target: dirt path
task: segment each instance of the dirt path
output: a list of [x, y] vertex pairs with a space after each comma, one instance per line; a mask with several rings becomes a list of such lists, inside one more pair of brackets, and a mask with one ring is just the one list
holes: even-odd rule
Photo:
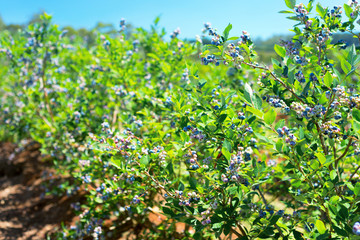
[[26, 239], [46, 239], [46, 235], [51, 233], [58, 229], [62, 221], [68, 222], [72, 220], [73, 216], [72, 209], [69, 204], [78, 201], [77, 197], [63, 197], [45, 196], [42, 186], [43, 180], [41, 176], [48, 168], [45, 164], [41, 162], [40, 145], [36, 143], [32, 142], [27, 144], [25, 148], [17, 148], [15, 144], [7, 143], [0, 143], [0, 239], [15, 239], [19, 240]]

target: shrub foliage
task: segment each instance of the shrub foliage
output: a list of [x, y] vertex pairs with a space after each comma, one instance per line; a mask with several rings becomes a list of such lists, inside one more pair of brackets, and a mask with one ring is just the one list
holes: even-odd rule
[[[61, 239], [77, 239], [88, 236], [100, 239], [116, 234], [128, 219], [147, 227], [136, 233], [139, 237], [153, 239], [174, 237], [180, 239], [212, 239], [232, 234], [237, 239], [353, 239], [360, 234], [359, 212], [360, 188], [358, 171], [359, 167], [360, 102], [357, 67], [360, 63], [359, 50], [355, 45], [350, 46], [344, 41], [332, 43], [332, 33], [347, 32], [360, 40], [360, 35], [354, 32], [360, 6], [353, 0], [341, 7], [326, 8], [312, 2], [296, 5], [295, 0], [284, 0], [289, 10], [281, 11], [295, 22], [292, 40], [278, 42], [274, 49], [278, 56], [269, 67], [258, 63], [256, 49], [248, 33], [244, 31], [241, 36], [230, 37], [231, 24], [220, 34], [206, 22], [203, 32], [210, 35], [210, 44], [190, 43], [178, 39], [179, 29], [172, 32], [170, 41], [164, 41], [165, 31], [159, 31], [157, 18], [149, 31], [139, 28], [129, 34], [126, 30], [125, 20], [121, 19], [119, 34], [112, 38], [100, 34], [94, 47], [84, 48], [84, 40], [77, 36], [68, 36], [51, 22], [51, 17], [44, 14], [41, 21], [14, 35], [6, 31], [0, 33], [1, 83], [1, 122], [0, 131], [4, 139], [17, 140], [30, 137], [41, 143], [43, 153], [51, 156], [58, 172], [71, 177], [69, 181], [51, 190], [49, 194], [75, 194], [80, 190], [86, 190], [86, 202], [73, 204], [80, 219], [76, 226], [66, 227], [54, 237]], [[150, 213], [168, 216], [159, 227], [147, 220]], [[176, 225], [180, 222], [187, 224], [184, 232], [176, 232]]]

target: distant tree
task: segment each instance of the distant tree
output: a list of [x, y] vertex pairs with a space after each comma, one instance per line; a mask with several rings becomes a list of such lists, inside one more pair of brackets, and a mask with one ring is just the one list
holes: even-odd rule
[[255, 39], [254, 42], [257, 51], [258, 50], [272, 52], [274, 51], [274, 46], [275, 44], [279, 44], [281, 40], [287, 41], [285, 40], [289, 40], [293, 37], [290, 35], [275, 35], [263, 40], [260, 38]]
[[32, 15], [32, 16], [27, 23], [27, 25], [28, 25], [41, 22], [41, 15], [43, 15], [45, 11], [44, 10], [40, 10], [40, 11]]
[[5, 29], [9, 31], [12, 35], [16, 34], [18, 31], [24, 28], [24, 25], [14, 24], [8, 24], [10, 25], [6, 25]]
[[108, 23], [98, 22], [94, 28], [92, 29], [94, 30], [100, 32], [98, 33], [107, 34], [113, 34], [117, 32], [117, 31], [113, 24]]
[[87, 46], [88, 47], [89, 47], [95, 44], [96, 42], [96, 35], [93, 31], [89, 31], [89, 30], [85, 28], [81, 28], [77, 30], [78, 35], [84, 39], [85, 42], [86, 40]]
[[62, 28], [62, 30], [66, 30], [67, 31], [67, 35], [69, 36], [73, 36], [78, 34], [77, 30], [76, 30], [71, 26], [66, 26]]
[[348, 46], [350, 46], [354, 44], [357, 46], [359, 45], [359, 40], [358, 38], [354, 38], [353, 35], [352, 35], [348, 33], [336, 33], [338, 34], [334, 34], [333, 37], [332, 43], [334, 44], [343, 42], [344, 43]]
[[4, 30], [6, 27], [6, 25], [1, 16], [0, 17], [0, 30]]

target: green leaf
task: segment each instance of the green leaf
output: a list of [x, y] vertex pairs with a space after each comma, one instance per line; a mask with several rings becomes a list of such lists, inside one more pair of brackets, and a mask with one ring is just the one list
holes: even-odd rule
[[227, 114], [221, 114], [218, 118], [218, 123], [223, 123], [225, 120], [227, 116]]
[[166, 207], [162, 207], [162, 209], [163, 213], [172, 217], [175, 217], [176, 215], [171, 209]]
[[252, 113], [256, 116], [261, 119], [263, 118], [263, 112], [259, 110], [249, 106], [248, 107], [247, 105], [246, 110]]
[[352, 191], [354, 191], [354, 187], [351, 182], [347, 182], [345, 183], [348, 188]]
[[240, 38], [238, 37], [230, 37], [232, 38], [228, 38], [227, 41], [231, 41], [238, 40]]
[[227, 191], [230, 195], [235, 195], [236, 196], [237, 195], [239, 190], [238, 191], [239, 187], [237, 186], [232, 186], [234, 187], [230, 187]]
[[196, 178], [192, 177], [190, 177], [189, 180], [190, 188], [196, 190], [197, 189], [196, 184], [197, 186], [197, 182]]
[[351, 66], [351, 69], [349, 73], [347, 73], [347, 76], [351, 74], [356, 70], [357, 66], [360, 62], [360, 57], [356, 52], [356, 48], [354, 44], [353, 44], [351, 48], [350, 49], [348, 56], [348, 62]]
[[280, 65], [281, 65], [279, 61], [277, 59], [273, 58], [271, 58], [271, 60], [274, 66], [275, 68], [275, 66], [281, 69]]
[[226, 138], [223, 143], [223, 148], [225, 148], [229, 151], [227, 152], [231, 152], [231, 144]]
[[295, 12], [288, 10], [282, 10], [277, 13], [288, 13], [292, 14]]
[[160, 59], [156, 54], [152, 53], [148, 53], [147, 56], [154, 59], [154, 60], [159, 61], [160, 61]]
[[227, 41], [229, 34], [229, 33], [232, 28], [232, 24], [229, 23], [228, 25], [223, 32], [224, 41]]
[[272, 125], [274, 122], [276, 118], [276, 114], [277, 115], [274, 109], [272, 107], [270, 110], [265, 113], [264, 118], [265, 123], [269, 124], [267, 125]]
[[168, 166], [167, 164], [167, 168], [169, 175], [172, 175], [174, 172], [173, 166], [172, 162], [169, 162]]
[[319, 2], [316, 7], [316, 11], [318, 12], [322, 19], [323, 18], [324, 18], [327, 12], [320, 4]]
[[356, 109], [353, 109], [352, 111], [352, 115], [354, 119], [358, 122], [360, 122], [360, 110]]
[[223, 224], [222, 222], [218, 223], [214, 223], [212, 226], [212, 229], [217, 230], [221, 228]]
[[342, 205], [344, 204], [339, 204], [340, 206], [339, 216], [343, 218], [345, 220], [348, 218], [349, 214], [347, 207], [344, 205], [346, 204]]
[[276, 123], [275, 128], [276, 129], [284, 127], [285, 123], [285, 119], [282, 119], [280, 120]]
[[183, 183], [180, 181], [178, 188], [179, 191], [184, 191], [185, 187]]
[[276, 150], [279, 152], [282, 152], [282, 148], [283, 144], [282, 139], [279, 139], [276, 143], [275, 148], [276, 146]]
[[349, 74], [351, 70], [352, 66], [351, 68], [351, 64], [344, 59], [341, 59], [341, 67], [345, 74]]
[[119, 159], [115, 159], [114, 157], [111, 157], [111, 161], [110, 159], [112, 165], [119, 169], [122, 167], [120, 167], [121, 161]]
[[326, 232], [326, 228], [324, 224], [321, 220], [317, 220], [315, 224], [316, 228], [319, 232], [320, 234], [324, 234]]
[[288, 8], [293, 9], [294, 9], [294, 8], [296, 4], [296, 0], [285, 0], [285, 3]]
[[231, 155], [229, 151], [224, 147], [222, 149], [222, 153], [228, 161], [229, 160], [231, 159]]
[[333, 226], [334, 229], [336, 233], [340, 235], [340, 236], [347, 237], [348, 237], [348, 234], [345, 230], [335, 226]]
[[313, 170], [317, 170], [319, 167], [319, 162], [315, 160], [312, 160], [310, 164], [310, 166]]
[[290, 16], [285, 18], [296, 21], [299, 21], [299, 18], [295, 16]]
[[160, 20], [160, 16], [157, 16], [154, 21], [154, 25], [156, 26]]
[[351, 19], [352, 21], [351, 14], [353, 11], [351, 7], [349, 5], [345, 4], [344, 4], [344, 8], [346, 16], [350, 19], [351, 22]]
[[360, 182], [357, 182], [354, 189], [354, 193], [357, 197], [360, 193]]
[[272, 225], [276, 224], [276, 223], [281, 216], [280, 215], [276, 215], [274, 214], [271, 218], [269, 224]]
[[150, 161], [150, 159], [149, 155], [144, 155], [146, 156], [142, 156], [141, 160], [140, 158], [140, 163], [143, 165], [147, 166]]
[[356, 51], [356, 47], [354, 43], [350, 49], [348, 56], [348, 61], [352, 66], [352, 68], [356, 67], [360, 62], [360, 57], [357, 53]]
[[315, 153], [315, 154], [317, 157], [321, 165], [323, 165], [326, 161], [326, 160], [325, 156], [321, 153]]
[[323, 105], [327, 103], [328, 101], [327, 96], [326, 98], [326, 94], [324, 91], [319, 100], [319, 104]]
[[165, 74], [165, 75], [169, 75], [171, 72], [171, 65], [169, 63], [165, 62], [161, 62], [161, 67], [163, 71]]
[[334, 180], [337, 176], [337, 174], [335, 170], [333, 170], [330, 172], [330, 176], [331, 180]]
[[329, 203], [332, 205], [336, 205], [340, 198], [339, 196], [334, 196], [330, 198]]
[[293, 230], [293, 235], [296, 240], [304, 240], [304, 238], [303, 238], [301, 233], [299, 231], [295, 230]]
[[252, 98], [254, 105], [255, 108], [260, 110], [262, 105], [262, 99], [257, 95], [253, 95], [253, 100]]
[[332, 74], [331, 76], [330, 72], [327, 72], [325, 75], [323, 81], [324, 79], [324, 84], [329, 88], [331, 88], [332, 80]]
[[294, 76], [295, 78], [294, 74], [295, 75], [293, 70], [289, 72], [288, 75], [288, 83], [293, 84], [294, 84]]
[[280, 46], [276, 44], [274, 46], [275, 53], [276, 52], [279, 56], [284, 58], [286, 55], [286, 50], [285, 48]]
[[251, 87], [247, 82], [244, 87], [244, 95], [245, 99], [248, 103], [252, 105], [253, 91]]
[[262, 135], [262, 134], [255, 132], [254, 133], [254, 134], [256, 137], [257, 138], [260, 140], [265, 141], [263, 142], [269, 143], [273, 145], [275, 145], [275, 142], [270, 138]]

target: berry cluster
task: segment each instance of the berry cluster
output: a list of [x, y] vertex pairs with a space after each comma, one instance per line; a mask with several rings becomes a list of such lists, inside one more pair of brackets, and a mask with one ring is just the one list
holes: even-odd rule
[[218, 65], [220, 64], [218, 60], [216, 59], [215, 55], [206, 55], [208, 56], [204, 57], [201, 58], [202, 64], [207, 65], [210, 63], [216, 63], [214, 64]]
[[272, 96], [266, 95], [267, 96], [263, 96], [263, 100], [264, 100], [270, 104], [270, 106], [272, 106], [276, 108], [281, 108], [281, 111], [286, 114], [289, 113], [290, 109], [282, 99], [280, 99], [276, 96]]
[[295, 134], [291, 134], [289, 128], [288, 128], [285, 126], [281, 128], [279, 128], [276, 130], [278, 134], [281, 138], [285, 136], [285, 142], [289, 144], [291, 145], [289, 146], [295, 146], [297, 139], [294, 135]]
[[304, 4], [303, 3], [299, 3], [301, 4], [295, 6], [294, 10], [296, 14], [296, 17], [304, 23], [306, 23], [306, 21], [307, 21], [309, 17], [306, 15], [308, 15], [308, 11], [306, 9]]
[[299, 55], [299, 49], [300, 47], [298, 43], [293, 43], [295, 42], [288, 40], [290, 41], [281, 40], [280, 42], [280, 46], [281, 46], [285, 47], [286, 51], [286, 55], [288, 56], [292, 56]]
[[190, 151], [189, 149], [189, 153], [185, 154], [184, 157], [187, 158], [186, 163], [189, 164], [189, 169], [194, 170], [196, 170], [200, 168], [197, 157], [198, 157], [196, 151]]
[[207, 33], [209, 34], [207, 35], [212, 36], [211, 43], [213, 45], [217, 46], [221, 45], [221, 36], [218, 34], [217, 33], [215, 29], [211, 28], [211, 24], [209, 23], [205, 23], [204, 26], [203, 33], [209, 32]]
[[120, 27], [120, 31], [124, 31], [126, 28], [126, 22], [124, 18], [120, 19], [120, 25], [119, 23]]
[[338, 127], [334, 125], [330, 122], [326, 122], [322, 124], [321, 124], [320, 128], [322, 132], [330, 138], [332, 139], [336, 139], [342, 136], [341, 133], [341, 129]]
[[306, 65], [307, 63], [307, 61], [305, 57], [303, 56], [295, 55], [295, 58], [294, 56], [295, 61], [297, 64]]
[[180, 33], [180, 28], [178, 28], [176, 29], [172, 32], [170, 36], [172, 40], [173, 39], [177, 38], [177, 37]]
[[319, 45], [320, 46], [324, 45], [329, 38], [332, 34], [328, 28], [323, 28], [321, 32], [316, 35], [316, 40]]
[[246, 31], [242, 31], [242, 35], [240, 37], [241, 40], [240, 40], [239, 44], [247, 44], [252, 43], [250, 36], [250, 34]]
[[340, 6], [334, 6], [333, 9], [327, 11], [329, 12], [327, 14], [332, 17], [339, 18], [341, 18], [342, 11], [341, 10], [342, 7]]
[[181, 77], [181, 81], [187, 84], [188, 84], [190, 83], [189, 72], [188, 68], [185, 68], [183, 73]]
[[211, 223], [210, 217], [211, 213], [210, 210], [205, 210], [207, 211], [201, 212], [201, 216], [203, 220], [201, 221], [202, 225], [206, 225]]
[[243, 61], [243, 57], [240, 54], [240, 49], [238, 45], [237, 47], [234, 43], [230, 43], [227, 48], [227, 49], [226, 53], [231, 57], [232, 57], [235, 62], [238, 61]]
[[295, 111], [298, 117], [299, 118], [303, 118], [303, 117], [307, 119], [314, 118], [321, 118], [326, 112], [326, 108], [322, 105], [319, 104], [314, 106], [315, 107], [308, 107], [306, 104], [304, 105], [300, 103], [294, 102], [290, 105], [291, 109]]
[[305, 83], [306, 81], [305, 77], [301, 70], [299, 70], [296, 74], [295, 72], [295, 76], [296, 80], [300, 82], [301, 83]]
[[225, 169], [227, 171], [221, 175], [221, 180], [225, 183], [229, 182], [230, 181], [235, 182], [239, 182], [248, 187], [249, 183], [248, 179], [242, 176], [241, 174], [243, 166], [244, 163], [250, 160], [251, 160], [251, 155], [253, 151], [251, 147], [247, 147], [245, 150], [243, 147], [238, 147], [238, 151], [237, 153], [232, 155], [231, 158], [229, 166]]
[[353, 233], [357, 235], [360, 235], [360, 222], [356, 222], [353, 226]]
[[194, 203], [200, 201], [200, 196], [195, 192], [189, 192], [187, 195], [187, 197], [184, 196], [183, 191], [176, 190], [175, 193], [175, 197], [179, 198], [179, 205], [182, 206], [191, 206], [193, 202]]

